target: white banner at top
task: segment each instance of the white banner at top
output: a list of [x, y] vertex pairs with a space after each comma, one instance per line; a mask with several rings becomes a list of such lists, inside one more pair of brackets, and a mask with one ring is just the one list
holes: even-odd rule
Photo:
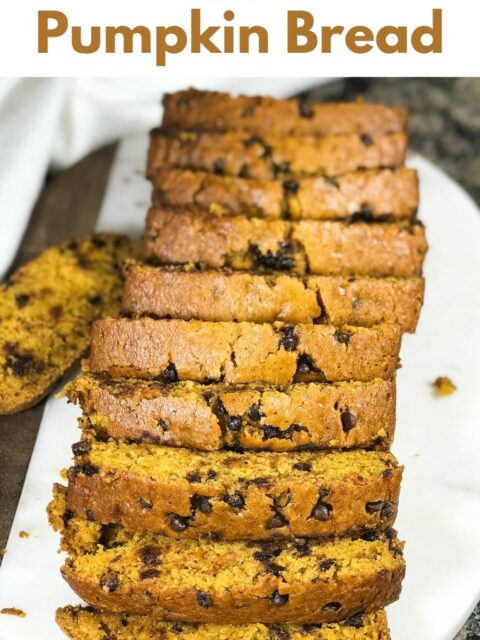
[[176, 76], [272, 76], [451, 76], [480, 75], [480, 3], [476, 0], [418, 0], [414, 2], [393, 3], [382, 0], [247, 0], [174, 0], [167, 2], [148, 0], [84, 0], [20, 0], [10, 4], [0, 23], [0, 62], [2, 76]]

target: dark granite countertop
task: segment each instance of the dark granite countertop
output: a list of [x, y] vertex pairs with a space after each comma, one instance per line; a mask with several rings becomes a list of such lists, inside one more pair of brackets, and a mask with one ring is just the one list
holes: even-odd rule
[[[307, 96], [314, 100], [351, 100], [361, 95], [368, 101], [404, 105], [410, 109], [410, 125], [411, 147], [442, 168], [463, 186], [480, 206], [480, 78], [350, 78], [332, 82], [308, 92]], [[480, 602], [466, 624], [454, 640], [480, 640]]]

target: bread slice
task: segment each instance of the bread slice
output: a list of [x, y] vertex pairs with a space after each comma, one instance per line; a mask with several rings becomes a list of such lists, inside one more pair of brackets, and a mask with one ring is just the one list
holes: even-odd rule
[[103, 314], [114, 314], [120, 310], [123, 278], [120, 266], [124, 261], [138, 257], [139, 247], [123, 236], [112, 234], [98, 234], [70, 240], [59, 246], [48, 249], [38, 257], [22, 267], [0, 286], [0, 414], [15, 413], [36, 404], [80, 357], [88, 347], [91, 322]]
[[118, 640], [151, 640], [155, 639], [170, 640], [390, 640], [386, 615], [383, 610], [370, 614], [358, 614], [343, 622], [304, 626], [285, 624], [278, 625], [248, 624], [241, 625], [229, 624], [214, 625], [177, 622], [170, 623], [161, 621], [151, 616], [102, 612], [86, 607], [76, 607], [68, 606], [56, 610], [56, 621], [69, 640], [105, 640], [106, 637]]
[[311, 135], [302, 137], [292, 136], [276, 137], [265, 133], [260, 137], [238, 132], [216, 133], [205, 132], [171, 131], [157, 129], [152, 132], [148, 155], [147, 176], [152, 177], [157, 169], [164, 166], [206, 171], [220, 175], [266, 180], [279, 177], [319, 175], [334, 176], [362, 169], [402, 167], [404, 163], [408, 144], [407, 134], [403, 132], [389, 134], [363, 135], [356, 134], [321, 137]]
[[65, 395], [70, 401], [80, 405], [86, 418], [81, 424], [84, 429], [92, 430], [97, 437], [124, 439], [135, 442], [185, 447], [207, 451], [223, 449], [287, 451], [307, 449], [339, 449], [372, 448], [388, 451], [393, 439], [395, 423], [395, 381], [377, 380], [365, 383], [301, 383], [279, 388], [262, 385], [203, 385], [191, 382], [169, 384], [153, 381], [131, 380], [112, 380], [89, 374], [78, 377], [65, 388]]
[[130, 533], [118, 526], [104, 526], [66, 514], [65, 499], [57, 488], [60, 499], [50, 506], [50, 520], [55, 527], [64, 531], [62, 545], [70, 554], [62, 569], [63, 576], [78, 595], [90, 605], [103, 610], [151, 615], [159, 619], [221, 624], [228, 620], [235, 624], [256, 623], [326, 623], [344, 620], [361, 612], [371, 613], [398, 599], [405, 570], [401, 544], [391, 530], [384, 533], [368, 532], [362, 539], [345, 538], [327, 542], [301, 539], [273, 542], [232, 542], [180, 540], [146, 532]]
[[337, 135], [342, 134], [392, 132], [405, 130], [407, 126], [407, 111], [403, 108], [362, 102], [344, 103], [314, 103], [299, 99], [277, 99], [267, 96], [232, 96], [226, 93], [203, 91], [189, 89], [171, 94], [166, 94], [163, 100], [164, 110], [162, 126], [189, 129], [201, 129], [217, 131], [225, 131], [231, 129], [239, 129], [255, 134], [267, 132], [277, 135], [296, 134]]
[[402, 471], [392, 454], [372, 451], [271, 453], [267, 452], [238, 453], [221, 451], [204, 453], [186, 449], [115, 441], [103, 442], [88, 438], [74, 445], [75, 461], [68, 473], [67, 507], [73, 514], [105, 524], [120, 524], [130, 531], [153, 531], [170, 537], [187, 538], [209, 537], [221, 540], [270, 540], [280, 536], [329, 537], [390, 528], [396, 517]]
[[228, 267], [235, 270], [280, 271], [302, 274], [407, 277], [420, 274], [427, 247], [424, 228], [419, 224], [375, 224], [304, 220], [300, 221], [268, 220], [241, 216], [223, 217], [199, 210], [192, 211], [151, 208], [148, 214], [144, 248], [145, 258], [163, 264], [195, 264], [214, 269]]
[[423, 301], [424, 282], [421, 276], [401, 279], [360, 277], [356, 278], [319, 276], [296, 277], [280, 273], [272, 275], [222, 271], [200, 271], [193, 269], [157, 268], [137, 264], [128, 269], [123, 298], [123, 310], [133, 316], [149, 315], [161, 318], [167, 317], [186, 320], [195, 319], [209, 321], [243, 321], [260, 323], [281, 321], [293, 324], [306, 323], [346, 324], [369, 327], [382, 322], [398, 324], [403, 331], [414, 332], [417, 324]]
[[227, 383], [263, 382], [275, 385], [306, 381], [334, 382], [348, 380], [368, 381], [377, 378], [391, 379], [397, 367], [401, 336], [400, 329], [395, 325], [379, 325], [370, 329], [345, 326], [339, 329], [328, 325], [302, 325], [205, 322], [143, 318], [134, 320], [106, 318], [93, 323], [90, 366], [93, 373], [105, 373], [114, 377], [160, 378], [164, 381], [189, 380], [200, 382], [221, 381]]
[[376, 169], [347, 173], [336, 178], [315, 177], [281, 180], [255, 180], [210, 174], [206, 172], [160, 167], [152, 176], [154, 206], [179, 208], [192, 206], [222, 214], [244, 215], [274, 219], [279, 218], [320, 220], [325, 219], [373, 220], [389, 221], [414, 217], [417, 211], [419, 199], [417, 172], [409, 168], [389, 169]]

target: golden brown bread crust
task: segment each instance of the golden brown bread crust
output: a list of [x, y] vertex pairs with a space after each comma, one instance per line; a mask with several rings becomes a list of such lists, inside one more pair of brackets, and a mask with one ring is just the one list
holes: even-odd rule
[[301, 325], [205, 322], [143, 318], [134, 320], [105, 318], [93, 323], [90, 366], [93, 373], [105, 373], [114, 377], [159, 378], [168, 381], [184, 380], [234, 383], [263, 382], [276, 385], [309, 380], [334, 382], [348, 380], [368, 381], [377, 378], [391, 379], [397, 367], [401, 336], [400, 329], [395, 325], [378, 325], [373, 328], [344, 327], [340, 329], [325, 325]]
[[388, 450], [393, 439], [395, 423], [395, 381], [377, 380], [367, 383], [338, 383], [326, 385], [315, 383], [302, 383], [280, 388], [257, 385], [232, 386], [216, 385], [205, 386], [190, 382], [166, 385], [156, 381], [112, 380], [86, 374], [78, 378], [67, 386], [65, 393], [69, 400], [80, 405], [87, 419], [85, 427], [90, 428], [99, 436], [210, 451], [224, 448], [284, 451], [306, 448], [332, 449], [373, 448]]
[[366, 135], [344, 135], [324, 137], [309, 136], [301, 137], [291, 136], [275, 137], [268, 134], [254, 137], [240, 132], [212, 133], [176, 132], [159, 129], [152, 132], [147, 160], [147, 175], [150, 179], [158, 168], [166, 166], [196, 170], [202, 170], [217, 174], [262, 180], [274, 179], [280, 176], [307, 176], [316, 175], [335, 176], [362, 169], [403, 167], [408, 144], [407, 134], [403, 132], [388, 134]]
[[284, 536], [311, 537], [328, 537], [358, 534], [368, 530], [384, 530], [393, 526], [397, 512], [402, 471], [392, 454], [374, 451], [277, 453], [198, 452], [154, 445], [99, 442], [88, 438], [74, 446], [75, 466], [70, 468], [67, 492], [67, 509], [76, 515], [103, 524], [119, 524], [129, 531], [150, 531], [170, 537], [195, 539], [209, 537], [219, 540], [269, 540]]
[[347, 324], [361, 326], [372, 326], [381, 322], [398, 324], [403, 331], [414, 332], [416, 327], [423, 301], [424, 281], [419, 277], [396, 279], [363, 277], [355, 278], [320, 276], [299, 277], [282, 274], [270, 275], [222, 271], [205, 271], [159, 268], [133, 264], [128, 271], [123, 294], [123, 311], [134, 316], [149, 315], [161, 318], [167, 317], [187, 320], [268, 322], [282, 321], [293, 324], [304, 323], [325, 323], [335, 325]]
[[341, 219], [390, 220], [410, 218], [416, 214], [419, 198], [417, 173], [409, 168], [370, 170], [348, 173], [336, 178], [310, 177], [293, 180], [252, 180], [235, 177], [214, 175], [204, 172], [160, 167], [152, 176], [154, 206], [180, 208], [192, 206], [218, 213], [262, 217], [272, 219], [280, 218], [301, 219]]
[[288, 624], [278, 625], [251, 624], [245, 625], [223, 624], [219, 625], [179, 623], [163, 622], [150, 616], [115, 614], [79, 607], [68, 606], [56, 610], [56, 622], [70, 640], [103, 640], [107, 637], [121, 640], [215, 640], [390, 640], [385, 611], [381, 610], [368, 615], [359, 614], [343, 622], [317, 626], [313, 624], [309, 627]]
[[164, 264], [172, 263], [183, 264], [196, 263], [212, 269], [227, 267], [237, 270], [282, 271], [323, 275], [359, 275], [405, 277], [420, 274], [427, 247], [424, 228], [418, 224], [376, 224], [305, 220], [299, 221], [269, 220], [240, 216], [222, 217], [203, 211], [181, 211], [151, 208], [148, 214], [144, 248], [145, 258]]
[[312, 134], [323, 135], [334, 135], [350, 133], [370, 133], [402, 131], [407, 128], [407, 111], [403, 108], [361, 102], [351, 103], [313, 103], [298, 99], [281, 100], [266, 96], [253, 97], [240, 95], [235, 97], [226, 93], [202, 91], [190, 89], [166, 95], [163, 100], [164, 109], [163, 126], [188, 129], [201, 129], [217, 131], [225, 131], [231, 129], [241, 129], [255, 134], [267, 132], [277, 135], [293, 134], [300, 135]]

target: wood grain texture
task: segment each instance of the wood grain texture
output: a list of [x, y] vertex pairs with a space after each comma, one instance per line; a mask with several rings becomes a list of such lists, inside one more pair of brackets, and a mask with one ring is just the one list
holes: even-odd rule
[[[91, 232], [95, 225], [103, 198], [111, 166], [117, 145], [111, 145], [91, 154], [66, 171], [48, 178], [32, 213], [30, 222], [11, 270], [12, 271], [36, 256], [47, 247], [61, 242], [71, 236]], [[45, 400], [38, 405], [17, 415], [0, 416], [0, 550], [5, 547], [43, 412]]]

